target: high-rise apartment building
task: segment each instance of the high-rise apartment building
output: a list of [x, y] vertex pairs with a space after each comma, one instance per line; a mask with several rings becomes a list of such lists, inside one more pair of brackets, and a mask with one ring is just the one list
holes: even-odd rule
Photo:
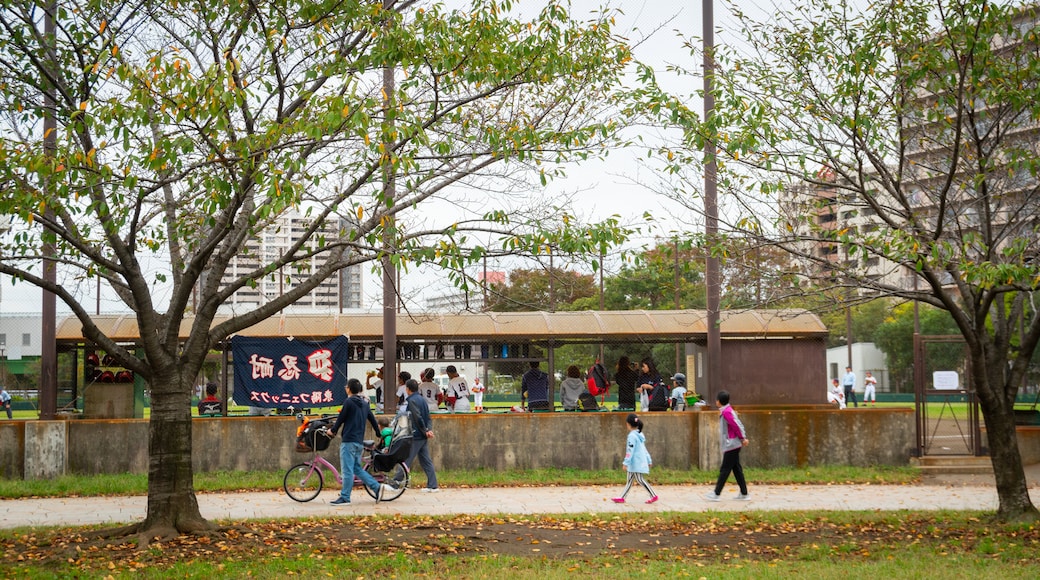
[[[257, 237], [247, 242], [244, 249], [233, 258], [223, 278], [224, 282], [237, 279], [261, 266], [276, 261], [304, 232], [310, 222], [297, 212], [287, 212], [280, 216]], [[362, 308], [362, 269], [360, 265], [355, 265], [326, 280], [286, 310], [301, 311], [325, 311], [333, 312]], [[309, 269], [317, 269], [324, 258], [320, 253], [308, 262], [298, 262], [275, 273], [256, 280], [255, 288], [248, 286], [238, 290], [222, 308], [238, 310], [257, 307], [292, 289], [297, 277], [296, 272], [304, 268], [300, 275], [304, 277]], [[334, 226], [328, 225], [317, 235], [324, 235], [330, 238], [337, 235]]]

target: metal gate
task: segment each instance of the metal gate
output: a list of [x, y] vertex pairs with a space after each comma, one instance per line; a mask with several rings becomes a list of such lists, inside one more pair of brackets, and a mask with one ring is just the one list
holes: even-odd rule
[[915, 402], [917, 425], [917, 453], [920, 457], [931, 455], [957, 455], [980, 456], [986, 454], [981, 445], [980, 415], [977, 397], [970, 379], [970, 363], [963, 337], [955, 335], [923, 336], [914, 334], [914, 361]]

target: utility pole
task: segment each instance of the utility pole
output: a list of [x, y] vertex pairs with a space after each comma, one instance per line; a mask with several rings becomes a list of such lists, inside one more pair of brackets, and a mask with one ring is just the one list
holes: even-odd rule
[[[41, 364], [40, 384], [38, 392], [39, 400], [40, 419], [46, 420], [56, 419], [57, 407], [56, 315], [56, 295], [52, 292], [43, 288], [42, 293]], [[55, 117], [56, 101], [55, 88], [48, 83], [44, 96], [43, 146], [47, 156], [53, 157], [57, 150], [57, 125]], [[46, 283], [56, 284], [56, 265], [53, 259], [56, 254], [56, 235], [45, 228], [42, 234], [43, 271], [42, 276]], [[57, 1], [50, 1], [44, 11], [44, 33], [49, 46], [53, 46], [56, 34], [56, 23]], [[53, 59], [53, 51], [48, 51], [47, 61], [48, 67], [52, 70], [59, 65]], [[45, 214], [49, 220], [54, 219], [53, 211], [48, 204]], [[53, 190], [56, 185], [52, 182], [47, 182], [46, 187]]]
[[[711, 245], [715, 243], [718, 231], [716, 145], [713, 139], [708, 139], [704, 146], [705, 188], [704, 196], [705, 216], [705, 233], [707, 248], [705, 275], [706, 280], [707, 326], [707, 376], [708, 392], [705, 398], [710, 402], [714, 401], [716, 395], [721, 389], [721, 376], [720, 267], [718, 258], [713, 256]], [[714, 116], [714, 49], [713, 0], [703, 0], [703, 57], [704, 79], [704, 119], [710, 128]]]

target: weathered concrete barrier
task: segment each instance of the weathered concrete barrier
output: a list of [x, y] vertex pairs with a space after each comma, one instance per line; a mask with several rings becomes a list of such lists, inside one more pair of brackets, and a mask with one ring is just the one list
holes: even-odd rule
[[[435, 436], [430, 448], [435, 464], [442, 469], [484, 469], [497, 470], [549, 468], [620, 469], [627, 434], [626, 413], [557, 413], [477, 414], [438, 414], [433, 417]], [[741, 459], [749, 467], [801, 466], [831, 464], [858, 465], [907, 465], [915, 442], [913, 409], [869, 409], [840, 411], [823, 408], [737, 408], [751, 440]], [[60, 421], [0, 421], [0, 473], [5, 478], [47, 478], [62, 474], [145, 473], [148, 468], [148, 421], [143, 419], [77, 420]], [[282, 470], [309, 456], [294, 451], [297, 422], [293, 417], [234, 417], [193, 419], [193, 465], [197, 472], [232, 470]], [[656, 467], [716, 469], [720, 461], [718, 414], [712, 411], [642, 414], [646, 426], [644, 431]], [[338, 466], [338, 438], [323, 455]]]

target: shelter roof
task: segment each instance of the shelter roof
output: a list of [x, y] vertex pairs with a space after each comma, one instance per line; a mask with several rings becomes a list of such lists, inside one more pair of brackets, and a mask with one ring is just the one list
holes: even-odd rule
[[[703, 310], [634, 310], [630, 311], [499, 312], [451, 314], [398, 314], [396, 334], [400, 341], [430, 340], [480, 340], [507, 341], [513, 339], [583, 341], [621, 340], [626, 338], [699, 341], [707, 336], [707, 313]], [[291, 336], [302, 339], [320, 339], [344, 335], [355, 341], [381, 341], [383, 333], [382, 314], [355, 314], [283, 313], [262, 321], [240, 332], [242, 336], [275, 337]], [[807, 310], [753, 310], [725, 311], [721, 313], [721, 336], [728, 339], [821, 337], [827, 335], [827, 329], [816, 315]], [[139, 335], [136, 318], [131, 314], [92, 315], [93, 322], [109, 337], [119, 342], [135, 342]], [[57, 322], [56, 339], [63, 342], [83, 342], [82, 325], [75, 316]], [[193, 319], [189, 316], [181, 325], [181, 336], [187, 338]], [[217, 317], [215, 324], [223, 322], [228, 317]]]

